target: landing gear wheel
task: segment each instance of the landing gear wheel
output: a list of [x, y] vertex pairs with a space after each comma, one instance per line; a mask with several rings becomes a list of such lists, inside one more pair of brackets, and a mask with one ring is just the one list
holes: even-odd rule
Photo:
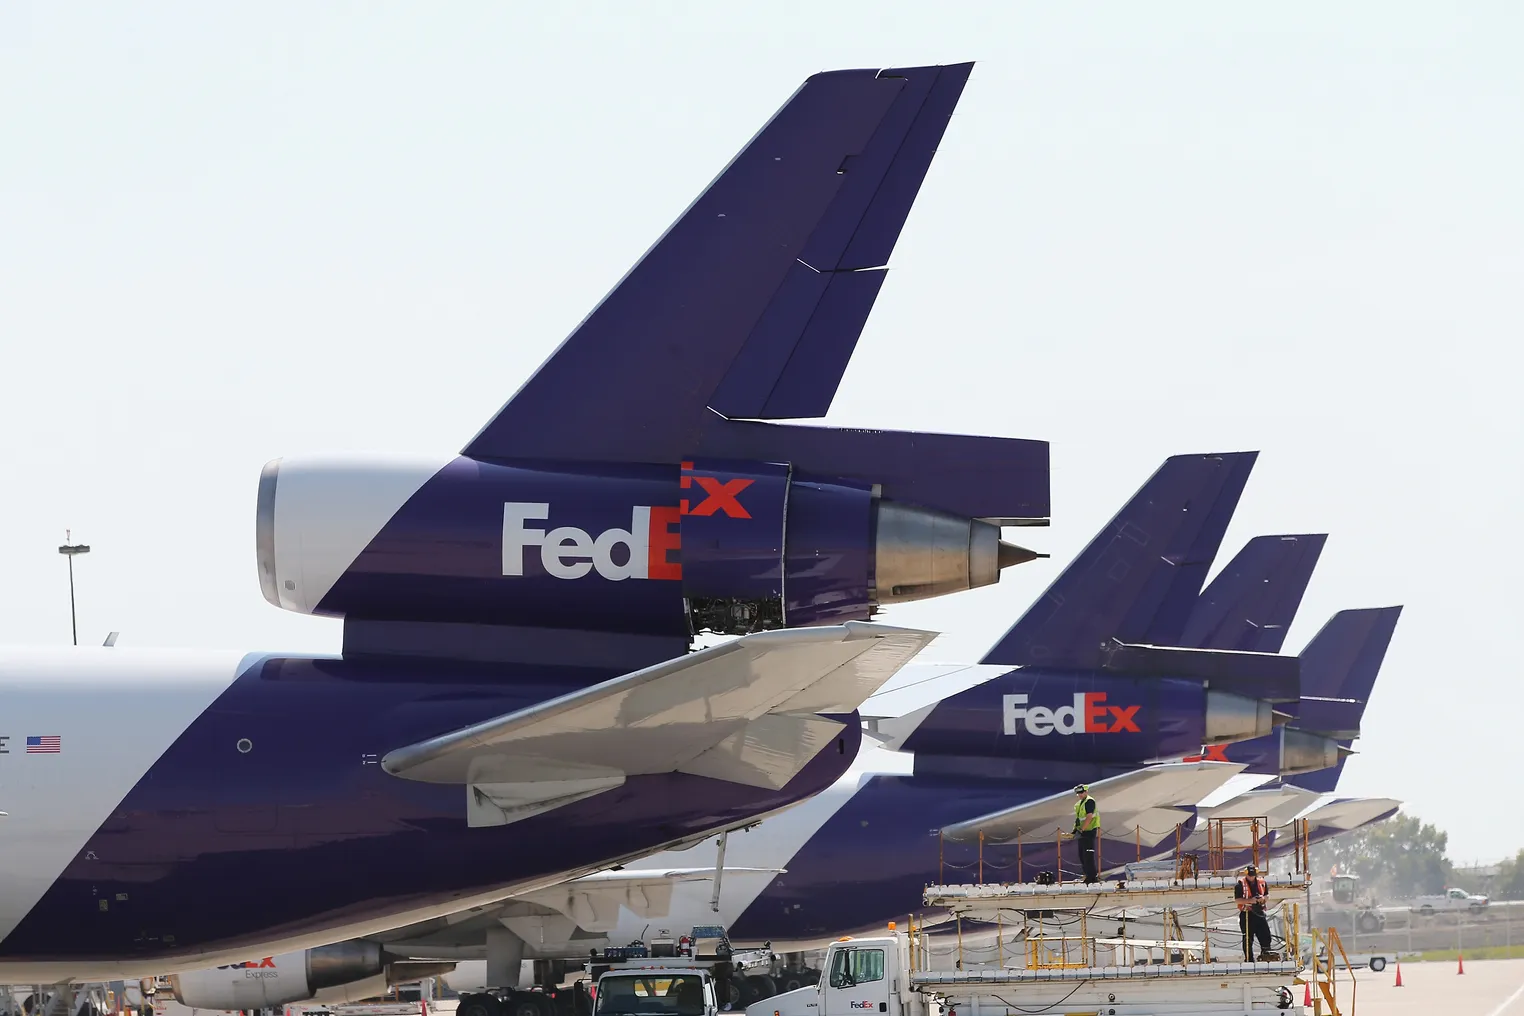
[[501, 1006], [500, 1011], [506, 1016], [552, 1016], [543, 1005], [545, 996], [531, 992], [515, 992], [510, 995], [506, 1005]]
[[502, 1004], [493, 996], [483, 993], [476, 993], [462, 996], [457, 1009], [457, 1016], [504, 1016]]
[[1386, 958], [1377, 956], [1379, 957], [1372, 957], [1369, 964], [1369, 969], [1373, 972], [1378, 973], [1384, 970], [1386, 965]]
[[776, 981], [770, 975], [754, 975], [746, 978], [746, 985], [752, 997], [749, 1003], [771, 998], [779, 993]]
[[726, 998], [722, 1000], [722, 1006], [727, 1003], [733, 1009], [743, 1006], [744, 990], [740, 978], [732, 977], [727, 982]]
[[790, 992], [806, 986], [801, 976], [798, 972], [792, 972], [785, 975], [782, 985], [783, 992]]

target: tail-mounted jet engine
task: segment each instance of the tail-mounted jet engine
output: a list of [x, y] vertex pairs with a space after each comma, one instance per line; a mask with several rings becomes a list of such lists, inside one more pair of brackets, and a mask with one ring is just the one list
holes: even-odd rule
[[296, 612], [378, 621], [452, 623], [664, 635], [711, 631], [726, 634], [869, 619], [883, 605], [933, 597], [996, 583], [1003, 568], [1040, 556], [1000, 540], [1000, 524], [885, 498], [868, 482], [804, 474], [783, 463], [689, 461], [679, 466], [502, 464], [459, 457], [443, 465], [357, 460], [277, 460], [266, 465], [259, 485], [257, 541], [261, 586], [268, 602]]

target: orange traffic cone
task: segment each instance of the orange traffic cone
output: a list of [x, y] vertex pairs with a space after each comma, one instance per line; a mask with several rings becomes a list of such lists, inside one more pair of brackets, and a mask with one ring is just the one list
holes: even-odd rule
[[1462, 954], [1458, 952], [1458, 968], [1457, 973], [1461, 975], [1465, 974]]
[[1311, 989], [1311, 983], [1309, 980], [1305, 985], [1304, 1001], [1303, 1006], [1306, 1008], [1311, 1008], [1313, 1003]]
[[1401, 972], [1400, 961], [1398, 961], [1396, 967], [1396, 977], [1394, 986], [1399, 988], [1403, 987], [1402, 975]]

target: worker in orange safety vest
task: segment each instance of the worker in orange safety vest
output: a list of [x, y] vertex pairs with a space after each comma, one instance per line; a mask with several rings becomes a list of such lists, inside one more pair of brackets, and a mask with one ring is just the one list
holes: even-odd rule
[[1239, 920], [1246, 962], [1254, 962], [1252, 945], [1254, 938], [1259, 941], [1261, 960], [1270, 948], [1271, 936], [1266, 913], [1267, 887], [1266, 880], [1259, 876], [1254, 865], [1249, 865], [1244, 876], [1236, 881], [1234, 893], [1239, 912]]

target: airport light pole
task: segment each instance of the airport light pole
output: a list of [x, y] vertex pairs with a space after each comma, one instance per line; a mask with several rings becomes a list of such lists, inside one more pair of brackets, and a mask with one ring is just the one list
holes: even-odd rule
[[74, 646], [78, 645], [74, 582], [72, 563], [75, 556], [89, 553], [90, 546], [82, 544], [74, 544], [70, 542], [72, 535], [70, 530], [66, 530], [66, 543], [58, 547], [58, 552], [68, 558], [71, 619], [71, 629]]

